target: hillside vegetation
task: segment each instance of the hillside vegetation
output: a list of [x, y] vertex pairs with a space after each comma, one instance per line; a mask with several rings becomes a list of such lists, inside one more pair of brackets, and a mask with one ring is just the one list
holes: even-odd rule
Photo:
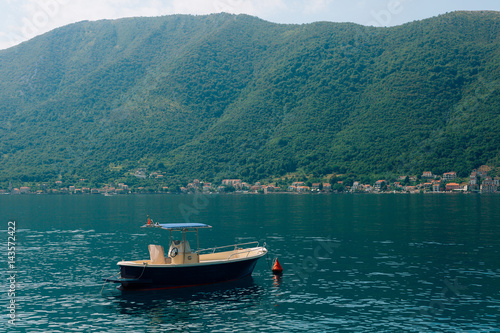
[[391, 28], [364, 27], [359, 25], [322, 22], [302, 25], [275, 24], [245, 15], [174, 16], [81, 22], [57, 29], [0, 53], [0, 182], [87, 178], [99, 182], [118, 181], [137, 168], [163, 172], [171, 183], [197, 178], [209, 181], [232, 176], [252, 181], [298, 172], [319, 176], [334, 173], [353, 173], [358, 175], [413, 174], [428, 170], [437, 174], [454, 170], [464, 177], [474, 168], [484, 164], [500, 166], [500, 12], [456, 12]]

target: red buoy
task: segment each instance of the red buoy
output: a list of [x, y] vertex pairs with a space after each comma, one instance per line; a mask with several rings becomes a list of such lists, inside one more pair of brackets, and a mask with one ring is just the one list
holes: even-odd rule
[[275, 262], [272, 268], [272, 272], [275, 274], [282, 274], [283, 270], [283, 269], [279, 262], [277, 258], [276, 258]]

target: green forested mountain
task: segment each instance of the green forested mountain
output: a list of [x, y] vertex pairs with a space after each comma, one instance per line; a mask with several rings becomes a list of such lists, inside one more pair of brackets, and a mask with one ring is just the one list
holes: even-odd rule
[[45, 181], [60, 177], [117, 180], [133, 169], [161, 170], [172, 180], [200, 179], [215, 180], [221, 177], [238, 177], [250, 181], [297, 172], [317, 175], [351, 172], [359, 175], [457, 171], [462, 176], [481, 164], [500, 165], [500, 12], [457, 12], [392, 28], [363, 27], [358, 25], [321, 22], [302, 25], [275, 24], [245, 15], [174, 16], [81, 22], [57, 29], [0, 53], [0, 180]]

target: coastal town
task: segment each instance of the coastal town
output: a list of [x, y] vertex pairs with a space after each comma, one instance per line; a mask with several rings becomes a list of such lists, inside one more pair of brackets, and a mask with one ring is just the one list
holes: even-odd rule
[[395, 181], [380, 179], [372, 183], [365, 183], [348, 179], [342, 175], [332, 175], [324, 181], [312, 181], [303, 176], [304, 180], [296, 181], [285, 179], [269, 183], [258, 182], [250, 184], [239, 179], [224, 179], [219, 183], [204, 182], [197, 179], [184, 185], [168, 186], [161, 186], [164, 175], [158, 172], [147, 173], [144, 169], [135, 170], [133, 174], [136, 179], [157, 181], [158, 186], [147, 185], [143, 186], [129, 185], [123, 182], [96, 187], [78, 186], [85, 183], [87, 179], [80, 179], [79, 184], [71, 185], [65, 184], [62, 180], [58, 180], [53, 183], [39, 183], [28, 186], [13, 187], [10, 182], [8, 189], [0, 189], [0, 194], [20, 195], [25, 194], [61, 194], [76, 195], [81, 194], [104, 195], [171, 193], [186, 194], [200, 192], [207, 194], [212, 193], [231, 193], [254, 194], [285, 193], [312, 194], [317, 193], [500, 193], [500, 177], [491, 174], [492, 168], [485, 165], [471, 172], [468, 178], [459, 178], [456, 172], [451, 171], [437, 176], [428, 170], [418, 176], [402, 175]]

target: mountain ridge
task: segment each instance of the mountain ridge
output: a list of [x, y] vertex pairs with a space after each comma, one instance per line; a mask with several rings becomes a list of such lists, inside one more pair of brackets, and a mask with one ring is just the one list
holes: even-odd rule
[[418, 173], [427, 168], [438, 173], [456, 171], [463, 175], [482, 164], [500, 165], [500, 146], [498, 105], [500, 16], [498, 12], [455, 12], [450, 14], [389, 28], [366, 27], [353, 24], [320, 22], [304, 25], [275, 24], [245, 15], [218, 14], [205, 16], [175, 16], [82, 22], [60, 28], [0, 53], [0, 162], [1, 180], [45, 181], [59, 177], [89, 178], [104, 182], [126, 178], [126, 171], [137, 168], [160, 169], [172, 182], [195, 178], [214, 180], [223, 177], [239, 177], [251, 181], [297, 172], [318, 175], [351, 172], [362, 175]]

